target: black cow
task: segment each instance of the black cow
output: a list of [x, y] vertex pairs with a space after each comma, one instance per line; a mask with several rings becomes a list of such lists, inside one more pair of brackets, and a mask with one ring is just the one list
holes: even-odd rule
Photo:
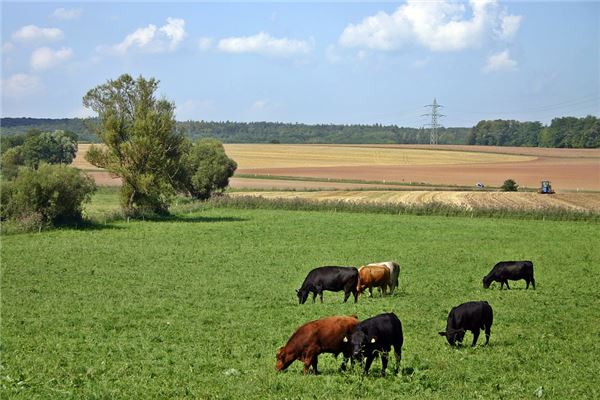
[[354, 267], [325, 266], [316, 268], [310, 271], [304, 281], [301, 287], [297, 292], [300, 304], [304, 304], [308, 298], [309, 292], [313, 292], [313, 303], [318, 293], [322, 304], [323, 301], [323, 290], [338, 292], [344, 290], [344, 301], [345, 303], [352, 292], [356, 304], [358, 296], [357, 287], [359, 277], [358, 270]]
[[483, 279], [483, 287], [487, 289], [493, 281], [501, 282], [501, 290], [505, 284], [508, 290], [509, 289], [508, 280], [517, 280], [524, 279], [526, 282], [526, 289], [528, 289], [530, 282], [535, 290], [535, 281], [533, 273], [533, 263], [530, 261], [505, 261], [497, 263], [487, 275]]
[[362, 361], [363, 356], [367, 358], [364, 367], [364, 374], [367, 375], [371, 365], [375, 357], [379, 354], [381, 355], [382, 365], [381, 375], [384, 375], [388, 362], [388, 354], [393, 344], [396, 359], [396, 363], [394, 373], [398, 372], [401, 360], [401, 350], [403, 343], [403, 334], [401, 322], [394, 313], [384, 313], [360, 322], [357, 326], [350, 339], [352, 350], [352, 360]]
[[485, 330], [486, 340], [485, 344], [487, 345], [489, 341], [491, 326], [493, 322], [493, 311], [491, 306], [485, 301], [476, 301], [464, 303], [451, 309], [448, 318], [445, 332], [439, 332], [439, 335], [445, 336], [448, 342], [452, 346], [457, 345], [463, 341], [464, 335], [467, 330], [473, 332], [473, 339], [472, 346], [475, 346], [481, 330]]

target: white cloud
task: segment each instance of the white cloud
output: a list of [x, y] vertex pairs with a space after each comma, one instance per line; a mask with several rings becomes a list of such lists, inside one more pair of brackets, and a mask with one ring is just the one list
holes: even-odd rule
[[507, 15], [500, 10], [496, 0], [471, 0], [468, 5], [452, 2], [447, 0], [433, 1], [408, 0], [406, 4], [399, 7], [391, 14], [381, 12], [363, 19], [360, 23], [347, 25], [338, 40], [343, 47], [356, 47], [387, 51], [396, 50], [415, 43], [428, 48], [432, 51], [456, 51], [480, 46], [485, 40], [495, 34], [507, 38], [515, 36], [520, 24], [520, 16]]
[[78, 19], [82, 14], [82, 10], [80, 9], [73, 9], [57, 8], [51, 15], [53, 18], [61, 20], [71, 20]]
[[7, 79], [2, 81], [2, 94], [8, 97], [23, 97], [37, 92], [41, 87], [41, 83], [39, 78], [35, 76], [22, 73], [18, 73], [13, 75]]
[[145, 27], [139, 28], [132, 33], [126, 36], [122, 42], [113, 46], [112, 49], [118, 53], [123, 54], [127, 53], [130, 49], [135, 48], [145, 52], [154, 53], [160, 53], [175, 50], [186, 35], [185, 30], [185, 20], [168, 17], [166, 24], [159, 28], [152, 24]]
[[522, 16], [512, 15], [506, 15], [501, 18], [501, 26], [498, 35], [503, 39], [508, 40], [512, 40], [516, 34], [520, 27]]
[[12, 51], [14, 49], [14, 45], [10, 42], [5, 42], [2, 46], [2, 53], [5, 54]]
[[231, 37], [219, 40], [218, 49], [224, 52], [235, 53], [254, 53], [268, 56], [289, 58], [290, 57], [307, 55], [311, 53], [315, 44], [307, 41], [284, 38], [275, 38], [263, 32], [252, 36], [240, 37]]
[[203, 51], [206, 51], [211, 49], [213, 44], [213, 39], [209, 37], [202, 37], [198, 39], [198, 48]]
[[333, 64], [341, 61], [342, 57], [336, 45], [329, 45], [326, 50], [326, 57], [328, 61], [328, 62]]
[[264, 110], [268, 108], [270, 104], [270, 101], [266, 99], [260, 99], [258, 100], [257, 100], [252, 104], [251, 109], [253, 111], [260, 111]]
[[62, 47], [61, 49], [55, 51], [50, 48], [46, 47], [42, 47], [35, 50], [32, 54], [30, 60], [30, 64], [33, 70], [43, 70], [51, 68], [72, 57], [73, 53], [71, 48]]
[[486, 72], [503, 71], [510, 71], [515, 70], [517, 66], [517, 62], [510, 58], [509, 50], [507, 49], [503, 51], [492, 55], [488, 58], [487, 63], [483, 70]]
[[174, 50], [177, 46], [184, 38], [186, 34], [185, 31], [185, 21], [182, 19], [167, 17], [167, 23], [158, 30], [167, 36], [169, 40], [169, 50]]
[[21, 27], [18, 31], [17, 29], [12, 35], [13, 40], [23, 42], [47, 42], [56, 41], [62, 39], [64, 36], [63, 32], [57, 28], [43, 28], [33, 25], [29, 25]]

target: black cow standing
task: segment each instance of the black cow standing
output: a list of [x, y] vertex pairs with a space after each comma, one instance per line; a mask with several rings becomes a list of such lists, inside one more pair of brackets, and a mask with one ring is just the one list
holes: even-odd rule
[[354, 296], [354, 301], [356, 304], [358, 296], [357, 287], [359, 277], [358, 270], [354, 267], [325, 266], [316, 268], [310, 271], [304, 281], [301, 287], [297, 292], [300, 304], [304, 304], [306, 301], [310, 292], [313, 292], [313, 303], [318, 293], [322, 304], [323, 301], [323, 291], [326, 290], [336, 292], [344, 290], [344, 302], [346, 302], [352, 292]]
[[367, 375], [371, 365], [375, 357], [379, 354], [381, 355], [382, 365], [381, 375], [384, 375], [388, 362], [388, 355], [392, 345], [394, 349], [396, 361], [394, 372], [396, 374], [399, 370], [401, 359], [401, 350], [403, 343], [403, 334], [401, 322], [394, 313], [384, 313], [360, 322], [357, 326], [350, 339], [352, 351], [352, 360], [362, 361], [362, 357], [366, 357], [366, 362], [364, 366], [364, 374]]
[[508, 290], [509, 289], [508, 280], [517, 280], [524, 279], [526, 282], [526, 289], [528, 289], [530, 282], [535, 290], [535, 282], [533, 270], [533, 263], [530, 261], [504, 261], [496, 264], [488, 274], [483, 279], [483, 287], [487, 289], [493, 281], [501, 282], [501, 290], [505, 284]]
[[485, 301], [465, 302], [457, 307], [452, 308], [448, 316], [446, 330], [445, 332], [439, 332], [439, 335], [445, 336], [448, 342], [452, 346], [462, 343], [466, 330], [473, 332], [473, 339], [472, 346], [476, 345], [481, 330], [485, 330], [486, 340], [485, 344], [487, 345], [489, 341], [490, 333], [493, 320], [493, 311], [491, 306]]

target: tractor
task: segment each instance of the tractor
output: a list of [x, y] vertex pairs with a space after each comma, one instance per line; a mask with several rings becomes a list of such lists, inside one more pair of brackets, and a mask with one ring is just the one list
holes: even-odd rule
[[543, 194], [554, 194], [555, 192], [552, 188], [550, 182], [551, 181], [543, 180], [545, 181], [541, 181], [541, 186], [539, 190], [538, 189], [538, 193]]

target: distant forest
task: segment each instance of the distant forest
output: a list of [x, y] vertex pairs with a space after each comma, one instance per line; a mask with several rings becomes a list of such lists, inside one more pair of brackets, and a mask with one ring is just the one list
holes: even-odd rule
[[[225, 143], [260, 143], [361, 144], [365, 143], [380, 144], [429, 144], [429, 131], [424, 129], [401, 127], [393, 125], [356, 125], [281, 123], [277, 122], [254, 122], [248, 123], [230, 122], [182, 121], [177, 123], [177, 127], [187, 136], [193, 139], [208, 137], [216, 138]], [[480, 121], [475, 127], [440, 128], [438, 144], [460, 144], [512, 146], [594, 148], [600, 147], [600, 119], [592, 115], [583, 118], [569, 117], [555, 118], [548, 127], [538, 122], [525, 122], [506, 120]], [[81, 141], [94, 142], [98, 140], [93, 133], [94, 119], [67, 118], [62, 119], [14, 118], [2, 118], [0, 122], [0, 131], [3, 136], [29, 132], [31, 129], [45, 131], [63, 130], [76, 133]]]

